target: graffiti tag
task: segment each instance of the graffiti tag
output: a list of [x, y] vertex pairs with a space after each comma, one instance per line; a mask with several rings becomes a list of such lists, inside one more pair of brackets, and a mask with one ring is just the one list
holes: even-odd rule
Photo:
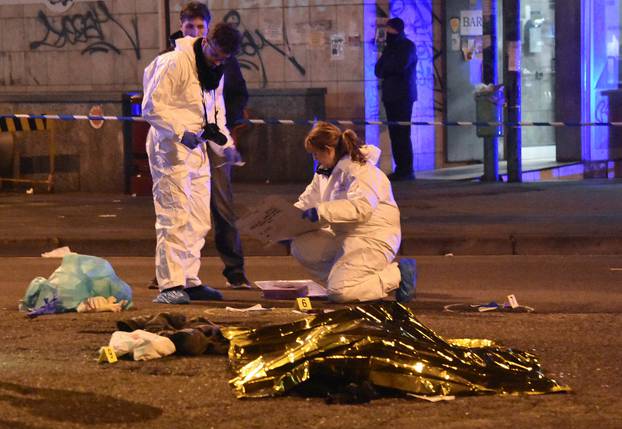
[[238, 28], [242, 34], [242, 41], [240, 55], [238, 59], [241, 68], [259, 71], [262, 77], [262, 87], [266, 87], [269, 81], [263, 58], [262, 53], [265, 48], [270, 48], [277, 52], [288, 60], [300, 74], [304, 76], [306, 72], [305, 68], [300, 64], [292, 53], [288, 40], [285, 26], [283, 27], [284, 45], [284, 50], [267, 40], [263, 33], [256, 29], [252, 32], [245, 28], [241, 21], [240, 13], [235, 10], [231, 10], [224, 16], [223, 21], [232, 25]]
[[86, 14], [76, 14], [63, 16], [58, 19], [48, 17], [41, 9], [38, 13], [37, 20], [46, 28], [46, 34], [41, 40], [30, 43], [30, 49], [36, 49], [42, 46], [47, 46], [60, 49], [67, 45], [88, 44], [82, 51], [82, 55], [87, 53], [92, 54], [99, 52], [121, 54], [121, 50], [111, 43], [107, 41], [103, 31], [102, 25], [108, 23], [115, 25], [122, 30], [130, 41], [137, 59], [141, 58], [137, 19], [136, 15], [131, 21], [133, 35], [117, 20], [111, 14], [104, 1], [97, 1], [95, 5], [89, 4]]
[[46, 4], [49, 9], [53, 11], [58, 13], [63, 12], [67, 10], [73, 6], [74, 2], [74, 0], [46, 0]]

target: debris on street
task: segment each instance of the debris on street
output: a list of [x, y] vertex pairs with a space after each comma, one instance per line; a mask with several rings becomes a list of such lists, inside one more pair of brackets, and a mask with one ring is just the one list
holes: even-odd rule
[[64, 256], [60, 267], [55, 270], [49, 278], [37, 277], [31, 281], [19, 306], [20, 311], [29, 312], [29, 317], [36, 317], [44, 314], [48, 314], [77, 311], [78, 306], [92, 297], [115, 298], [115, 303], [122, 303], [121, 307], [126, 310], [132, 307], [132, 291], [130, 286], [117, 276], [109, 262], [99, 257], [71, 253]]

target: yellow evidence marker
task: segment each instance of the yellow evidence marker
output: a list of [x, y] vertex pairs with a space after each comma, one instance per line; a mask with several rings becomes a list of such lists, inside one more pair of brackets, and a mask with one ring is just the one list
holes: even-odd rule
[[299, 311], [308, 311], [312, 309], [311, 301], [308, 297], [305, 297], [301, 298], [296, 298], [296, 305]]
[[100, 353], [98, 361], [98, 363], [108, 362], [109, 363], [113, 363], [118, 361], [116, 354], [112, 348], [113, 347], [101, 347], [100, 349]]

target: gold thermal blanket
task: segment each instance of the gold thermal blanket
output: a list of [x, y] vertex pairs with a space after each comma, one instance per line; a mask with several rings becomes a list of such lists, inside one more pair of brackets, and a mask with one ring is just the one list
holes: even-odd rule
[[230, 382], [238, 398], [263, 397], [282, 395], [306, 385], [325, 386], [327, 391], [336, 386], [367, 382], [383, 392], [432, 396], [491, 394], [538, 394], [569, 391], [570, 389], [545, 376], [536, 357], [532, 354], [500, 346], [489, 340], [475, 339], [444, 339], [416, 319], [408, 308], [398, 303], [388, 302], [355, 306], [309, 317], [295, 322], [252, 329], [223, 328], [223, 333], [230, 341], [229, 358], [236, 375]]

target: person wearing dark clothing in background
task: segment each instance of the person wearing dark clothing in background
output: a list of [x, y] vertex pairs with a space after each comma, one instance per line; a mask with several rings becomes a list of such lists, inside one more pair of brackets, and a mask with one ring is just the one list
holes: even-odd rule
[[[236, 226], [236, 217], [234, 209], [231, 181], [231, 165], [226, 163], [224, 159], [208, 148], [209, 153], [211, 177], [211, 196], [210, 205], [213, 224], [215, 246], [225, 266], [223, 274], [227, 280], [227, 286], [236, 289], [250, 288], [251, 285], [245, 274], [243, 252], [239, 233]], [[224, 64], [224, 83], [223, 96], [225, 104], [226, 124], [231, 133], [232, 139], [236, 144], [236, 126], [240, 126], [239, 121], [244, 118], [244, 109], [248, 100], [247, 88], [237, 60], [232, 56]], [[188, 36], [193, 37], [206, 37], [211, 19], [211, 15], [207, 6], [199, 2], [192, 1], [185, 4], [180, 11], [180, 30], [169, 36], [169, 50], [174, 50], [177, 39]]]
[[[404, 21], [398, 17], [387, 20], [386, 27], [386, 45], [375, 67], [375, 75], [382, 80], [382, 100], [385, 108], [388, 121], [411, 121], [413, 103], [417, 100], [416, 73], [417, 57], [415, 44], [404, 35]], [[389, 175], [389, 179], [394, 181], [415, 179], [413, 168], [413, 152], [411, 140], [411, 126], [388, 125], [395, 168], [394, 172]]]
[[[221, 161], [222, 166], [215, 167], [219, 164], [217, 154], [210, 154], [210, 159], [214, 160], [211, 165], [212, 183], [212, 194], [211, 205], [215, 242], [215, 246], [225, 266], [223, 274], [227, 279], [227, 286], [236, 289], [252, 287], [244, 272], [244, 260], [240, 238], [235, 222], [236, 218], [234, 210], [231, 180], [231, 166]], [[244, 118], [244, 109], [248, 100], [248, 95], [246, 83], [241, 72], [239, 64], [236, 58], [232, 57], [225, 63], [224, 74], [224, 86], [223, 95], [225, 103], [226, 124], [236, 145], [237, 141], [238, 129], [244, 125], [238, 122]]]

